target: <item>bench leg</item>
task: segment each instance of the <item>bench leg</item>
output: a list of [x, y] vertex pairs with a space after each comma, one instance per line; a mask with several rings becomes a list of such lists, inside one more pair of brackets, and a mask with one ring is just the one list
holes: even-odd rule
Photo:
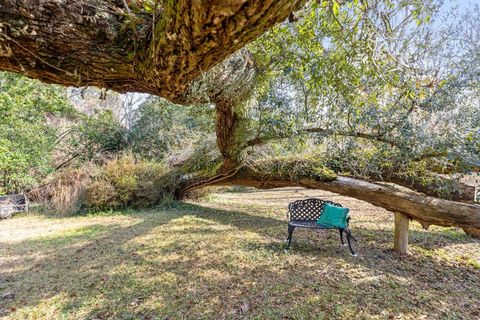
[[285, 249], [285, 250], [289, 250], [289, 249], [291, 242], [294, 230], [296, 229], [294, 228], [296, 227], [288, 225], [288, 235], [287, 239], [288, 243]]
[[340, 237], [340, 239], [342, 246], [346, 246], [345, 245], [343, 238], [343, 235], [344, 229], [339, 229]]
[[352, 255], [355, 256], [356, 256], [356, 254], [352, 248], [351, 241], [354, 240], [355, 240], [351, 233], [351, 230], [349, 229], [345, 229], [345, 233], [347, 234], [347, 239], [348, 245]]

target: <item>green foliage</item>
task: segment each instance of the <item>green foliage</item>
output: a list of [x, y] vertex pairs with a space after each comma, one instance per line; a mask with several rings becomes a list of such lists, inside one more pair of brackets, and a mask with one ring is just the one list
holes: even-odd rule
[[132, 151], [139, 156], [148, 159], [162, 159], [172, 151], [186, 146], [197, 141], [213, 130], [213, 108], [208, 108], [188, 107], [175, 105], [163, 99], [157, 98], [148, 100], [140, 106], [136, 113], [137, 118], [132, 128], [129, 133], [129, 141]]
[[[282, 151], [306, 148], [313, 143], [329, 167], [345, 174], [377, 180], [391, 178], [393, 173], [412, 182], [415, 186], [431, 184], [436, 190], [432, 193], [446, 198], [452, 191], [451, 185], [431, 171], [447, 172], [467, 172], [480, 165], [480, 153], [478, 148], [480, 139], [480, 102], [478, 38], [480, 33], [480, 11], [478, 7], [454, 23], [456, 28], [435, 29], [430, 22], [439, 18], [437, 2], [428, 0], [410, 2], [398, 1], [378, 2], [373, 6], [357, 1], [348, 2], [324, 1], [311, 2], [308, 7], [298, 14], [298, 22], [279, 25], [249, 46], [263, 74], [257, 91], [258, 100], [252, 111], [250, 130], [262, 141], [273, 141], [277, 139], [288, 139], [288, 143], [281, 144]], [[315, 133], [307, 130], [318, 129]]]
[[253, 169], [263, 175], [287, 180], [288, 181], [299, 181], [305, 179], [312, 179], [315, 181], [324, 181], [326, 182], [335, 180], [336, 176], [335, 172], [328, 168], [320, 161], [314, 157], [302, 155], [302, 156], [279, 157], [268, 159], [255, 161], [252, 166]]
[[[417, 84], [418, 79], [412, 75], [412, 70], [400, 64], [392, 52], [388, 50], [392, 42], [400, 47], [411, 45], [403, 39], [398, 39], [395, 34], [389, 34], [379, 19], [382, 13], [390, 5], [380, 4], [374, 9], [366, 7], [361, 4], [348, 3], [339, 8], [337, 2], [312, 3], [302, 14], [301, 18], [297, 23], [281, 25], [252, 45], [256, 57], [266, 71], [264, 89], [260, 96], [259, 111], [268, 114], [273, 113], [274, 117], [266, 117], [259, 125], [266, 135], [275, 134], [275, 130], [289, 131], [293, 133], [311, 124], [340, 128], [347, 126], [352, 131], [360, 129], [361, 124], [376, 125], [378, 130], [388, 130], [392, 122], [410, 108], [412, 100], [426, 93]], [[389, 3], [399, 11], [403, 9], [407, 12], [419, 10], [420, 4], [396, 3]]]
[[0, 193], [16, 192], [30, 188], [48, 173], [52, 171], [52, 153], [57, 137], [58, 129], [49, 123], [60, 117], [72, 117], [76, 114], [66, 98], [65, 91], [55, 86], [42, 84], [38, 81], [29, 79], [12, 73], [0, 73], [0, 188]]
[[125, 156], [108, 161], [104, 166], [98, 168], [96, 173], [93, 175], [91, 183], [86, 187], [83, 199], [83, 204], [87, 209], [100, 210], [125, 207], [129, 206], [136, 207], [150, 207], [172, 198], [178, 184], [178, 180], [175, 174], [172, 173], [168, 167], [160, 163], [148, 161], [137, 161], [131, 156]]
[[88, 116], [83, 114], [79, 116], [77, 123], [71, 127], [67, 143], [67, 150], [64, 150], [66, 160], [65, 164], [72, 160], [76, 160], [81, 162], [93, 160], [105, 154], [114, 154], [128, 147], [127, 130], [123, 127], [110, 110], [96, 112], [93, 116]]

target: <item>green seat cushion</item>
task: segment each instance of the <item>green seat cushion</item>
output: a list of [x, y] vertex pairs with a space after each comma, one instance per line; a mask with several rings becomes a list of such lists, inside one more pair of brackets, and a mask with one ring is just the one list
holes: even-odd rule
[[340, 207], [325, 203], [323, 207], [323, 211], [320, 215], [316, 222], [317, 224], [327, 228], [347, 228], [347, 217], [349, 212], [349, 208]]

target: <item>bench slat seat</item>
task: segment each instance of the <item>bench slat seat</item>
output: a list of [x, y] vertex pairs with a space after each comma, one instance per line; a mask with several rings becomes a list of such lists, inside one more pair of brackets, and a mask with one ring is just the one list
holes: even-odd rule
[[297, 227], [303, 228], [322, 229], [334, 229], [336, 228], [324, 225], [320, 225], [315, 222], [317, 221], [290, 221], [289, 224], [290, 225]]
[[324, 229], [335, 229], [339, 230], [341, 242], [344, 246], [343, 233], [346, 234], [348, 245], [352, 255], [355, 255], [351, 242], [354, 239], [348, 226], [351, 218], [347, 216], [347, 228], [338, 228], [330, 226], [316, 224], [316, 222], [324, 210], [324, 206], [326, 203], [337, 206], [343, 207], [339, 204], [331, 201], [314, 198], [309, 198], [311, 199], [298, 200], [289, 204], [287, 216], [288, 220], [288, 235], [287, 239], [288, 243], [286, 249], [287, 250], [289, 249], [295, 228]]

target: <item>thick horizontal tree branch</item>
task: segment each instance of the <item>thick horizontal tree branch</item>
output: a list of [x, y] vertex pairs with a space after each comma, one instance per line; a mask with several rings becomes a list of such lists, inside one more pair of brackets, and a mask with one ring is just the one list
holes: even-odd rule
[[320, 189], [355, 198], [386, 209], [392, 212], [398, 212], [420, 222], [425, 229], [432, 224], [446, 227], [455, 226], [477, 231], [480, 227], [480, 205], [470, 204], [441, 199], [428, 196], [409, 190], [399, 189], [389, 185], [376, 183], [340, 176], [332, 181], [316, 181], [312, 179], [288, 180], [283, 177], [264, 174], [245, 166], [229, 179], [224, 179], [212, 184], [211, 180], [209, 185], [239, 185], [265, 189], [295, 186], [314, 189]]
[[191, 81], [263, 33], [275, 24], [286, 19], [291, 12], [299, 8], [303, 0], [278, 0], [190, 1], [186, 0], [170, 1], [159, 1], [156, 12], [150, 13], [137, 13], [126, 9], [124, 0], [93, 0], [71, 1], [43, 0], [2, 0], [0, 4], [0, 70], [17, 72], [46, 82], [72, 86], [94, 85], [121, 92], [134, 91], [158, 95], [177, 102], [182, 102], [180, 98], [187, 90]]
[[456, 181], [446, 178], [444, 178], [436, 174], [432, 174], [432, 178], [435, 177], [434, 181], [430, 183], [422, 182], [421, 176], [417, 177], [409, 177], [409, 176], [396, 173], [386, 174], [383, 181], [393, 183], [408, 188], [413, 189], [418, 192], [421, 192], [428, 195], [435, 195], [438, 188], [442, 187], [446, 188], [449, 184], [452, 188], [449, 195], [449, 200], [466, 203], [474, 203], [474, 197], [475, 187]]

